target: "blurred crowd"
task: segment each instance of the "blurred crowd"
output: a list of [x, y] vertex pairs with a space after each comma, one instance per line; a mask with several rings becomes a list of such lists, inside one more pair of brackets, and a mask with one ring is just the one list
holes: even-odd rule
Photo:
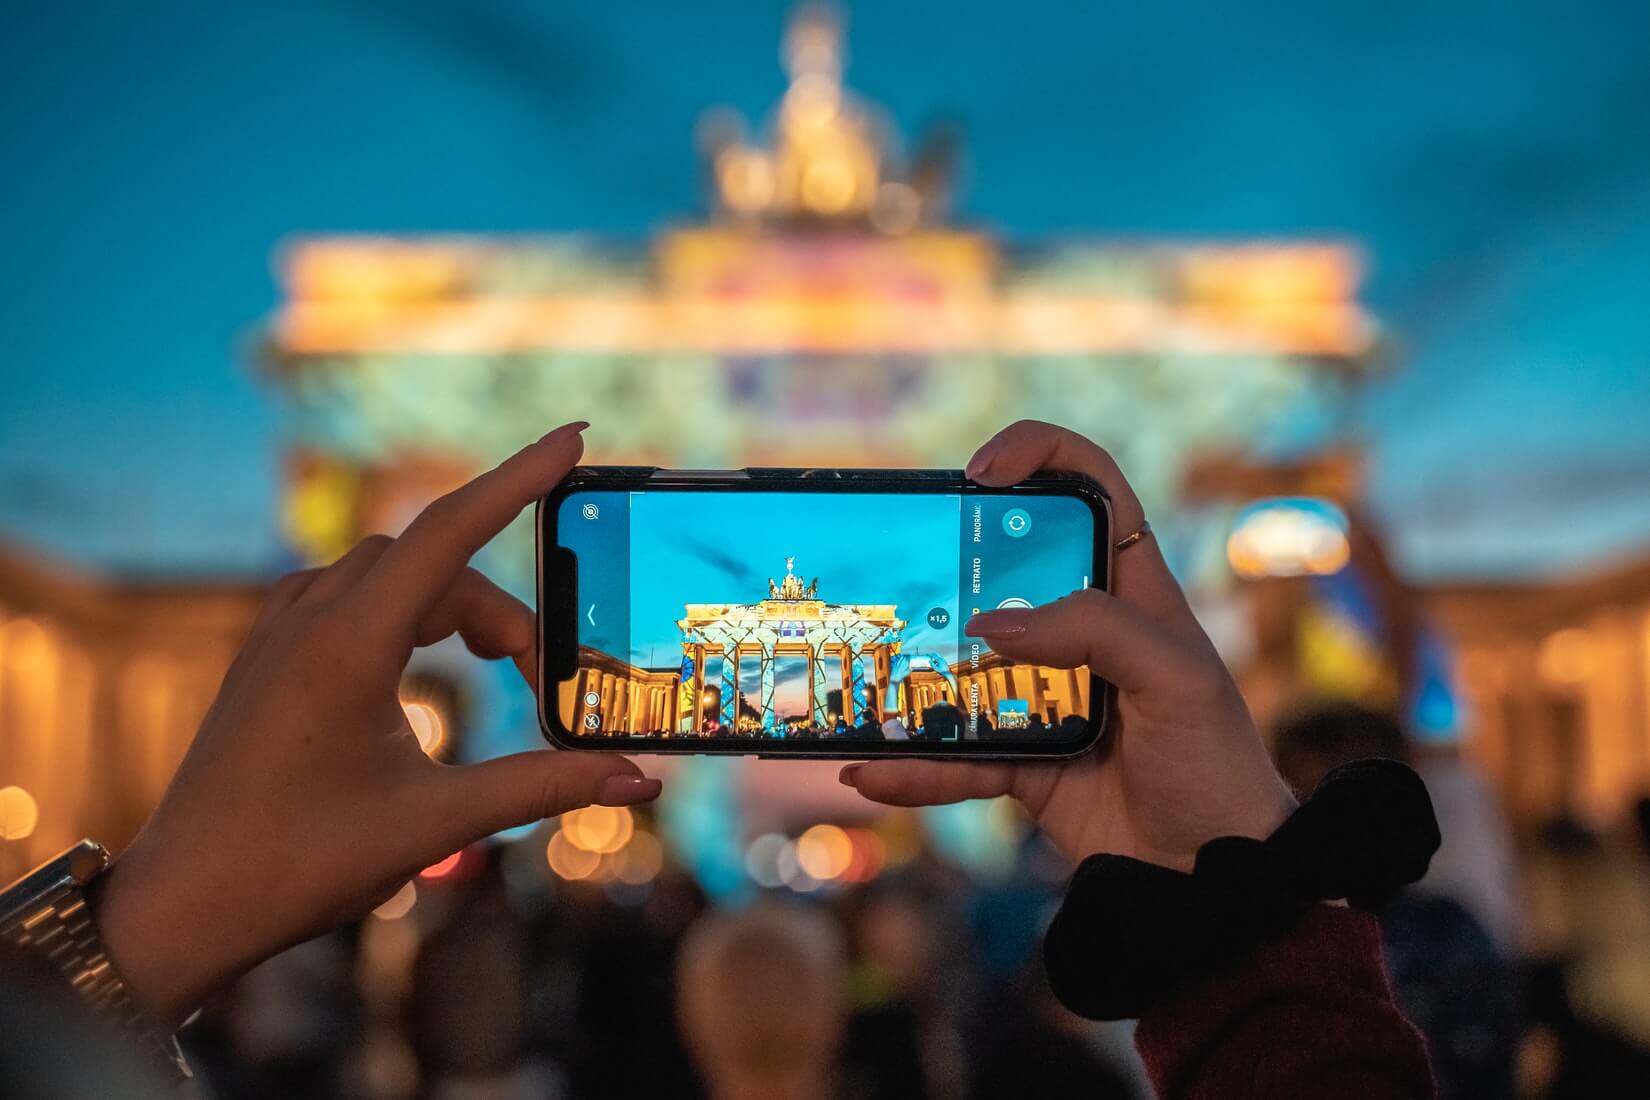
[[[867, 882], [720, 909], [670, 857], [647, 883], [566, 881], [544, 859], [549, 825], [524, 838], [476, 848], [419, 882], [415, 904], [393, 900], [362, 923], [275, 957], [213, 1002], [184, 1036], [190, 1059], [218, 1095], [241, 1097], [431, 1098], [435, 1100], [551, 1100], [562, 1097], [753, 1098], [1148, 1097], [1126, 1026], [1084, 1022], [1054, 1001], [1042, 971], [1039, 940], [1071, 868], [1035, 833], [1025, 834], [1010, 872], [982, 881], [927, 851]], [[1508, 835], [1487, 792], [1453, 754], [1415, 750], [1392, 720], [1347, 704], [1300, 712], [1273, 732], [1278, 766], [1296, 789], [1307, 790], [1335, 763], [1374, 755], [1409, 760], [1429, 780], [1446, 840], [1431, 874], [1382, 915], [1387, 961], [1402, 1009], [1427, 1035], [1443, 1098], [1636, 1096], [1649, 1076], [1650, 854], [1642, 813], [1637, 835], [1598, 836], [1561, 821], [1528, 838]]]

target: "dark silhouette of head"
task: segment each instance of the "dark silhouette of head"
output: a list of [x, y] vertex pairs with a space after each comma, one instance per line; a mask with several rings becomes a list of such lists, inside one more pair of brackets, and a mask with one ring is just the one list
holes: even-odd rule
[[1297, 792], [1304, 794], [1313, 790], [1330, 769], [1358, 759], [1383, 758], [1408, 763], [1411, 758], [1410, 747], [1399, 724], [1393, 716], [1348, 701], [1318, 703], [1295, 712], [1276, 726], [1272, 750], [1281, 775]]

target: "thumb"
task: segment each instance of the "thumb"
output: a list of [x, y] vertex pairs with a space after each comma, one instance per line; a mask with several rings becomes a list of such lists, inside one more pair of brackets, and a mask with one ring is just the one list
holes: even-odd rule
[[1139, 609], [1102, 590], [1082, 589], [1052, 603], [1033, 608], [993, 610], [975, 614], [965, 626], [965, 633], [980, 638], [1003, 657], [1061, 668], [1073, 668], [1087, 664], [1093, 672], [1128, 692], [1141, 692], [1172, 685], [1188, 665], [1188, 646]]
[[646, 777], [630, 759], [604, 752], [575, 752], [544, 749], [523, 752], [453, 769], [448, 778], [450, 818], [465, 834], [455, 848], [508, 828], [529, 824], [589, 805], [629, 806], [657, 798], [663, 786], [659, 780]]

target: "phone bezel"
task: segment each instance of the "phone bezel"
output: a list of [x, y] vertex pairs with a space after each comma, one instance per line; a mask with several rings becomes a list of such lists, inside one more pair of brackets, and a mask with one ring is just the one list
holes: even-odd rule
[[[551, 676], [553, 663], [578, 668], [576, 569], [563, 576], [549, 577], [545, 567], [547, 549], [569, 554], [556, 540], [556, 517], [562, 499], [581, 491], [797, 492], [958, 494], [1070, 496], [1087, 502], [1096, 517], [1092, 587], [1110, 591], [1113, 572], [1113, 518], [1110, 497], [1099, 483], [1079, 473], [1043, 472], [1010, 487], [982, 486], [956, 470], [897, 470], [825, 468], [748, 468], [741, 470], [671, 470], [649, 467], [581, 466], [538, 502], [535, 515], [537, 612], [539, 638], [538, 713], [541, 732], [558, 749], [668, 755], [746, 755], [760, 758], [863, 759], [888, 756], [939, 759], [1071, 759], [1090, 751], [1103, 739], [1114, 713], [1114, 686], [1091, 671], [1089, 725], [1078, 741], [838, 741], [797, 738], [613, 736], [585, 737], [565, 728], [559, 716], [559, 687], [568, 676]], [[547, 604], [572, 611], [573, 637], [570, 650], [545, 611]]]

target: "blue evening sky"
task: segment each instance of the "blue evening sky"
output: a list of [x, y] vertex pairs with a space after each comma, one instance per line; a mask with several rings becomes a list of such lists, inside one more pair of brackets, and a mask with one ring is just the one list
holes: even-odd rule
[[[559, 541], [578, 555], [581, 613], [589, 607], [594, 628], [584, 631], [584, 641], [611, 652], [627, 647], [630, 662], [646, 667], [674, 667], [681, 660], [679, 621], [687, 603], [755, 603], [768, 597], [768, 581], [784, 578], [786, 557], [795, 557], [795, 573], [806, 584], [818, 580], [818, 598], [832, 604], [893, 604], [908, 625], [901, 636], [908, 655], [937, 654], [954, 663], [959, 629], [974, 607], [993, 607], [1011, 596], [1040, 605], [1080, 587], [1092, 561], [1093, 529], [1087, 505], [1069, 498], [1007, 498], [992, 496], [896, 496], [884, 494], [644, 493], [625, 495], [605, 492], [572, 494], [559, 509]], [[1030, 525], [1022, 537], [1008, 537], [1001, 522], [1010, 507], [1026, 511]], [[968, 589], [973, 557], [981, 558], [981, 591], [977, 600]], [[977, 503], [981, 510], [981, 542], [973, 543], [971, 513]], [[944, 608], [949, 622], [939, 629], [928, 624], [929, 611]], [[628, 640], [614, 604], [629, 601]], [[599, 505], [595, 521], [580, 518], [586, 503]]]
[[[1590, 564], [1650, 544], [1650, 3], [1164, 3], [952, 2], [850, 5], [850, 84], [887, 106], [907, 133], [933, 117], [959, 121], [969, 148], [962, 216], [1011, 236], [1337, 236], [1361, 241], [1373, 258], [1368, 300], [1388, 327], [1394, 369], [1361, 399], [1356, 427], [1372, 444], [1375, 502], [1405, 564], [1424, 576], [1541, 572]], [[197, 574], [260, 571], [275, 560], [276, 419], [271, 388], [247, 366], [246, 342], [275, 301], [269, 255], [285, 236], [324, 231], [579, 230], [635, 240], [701, 209], [692, 124], [713, 103], [760, 115], [783, 87], [776, 55], [786, 4], [728, 0], [683, 4], [303, 0], [277, 5], [89, 1], [8, 9], [0, 67], [0, 533], [94, 565]]]

